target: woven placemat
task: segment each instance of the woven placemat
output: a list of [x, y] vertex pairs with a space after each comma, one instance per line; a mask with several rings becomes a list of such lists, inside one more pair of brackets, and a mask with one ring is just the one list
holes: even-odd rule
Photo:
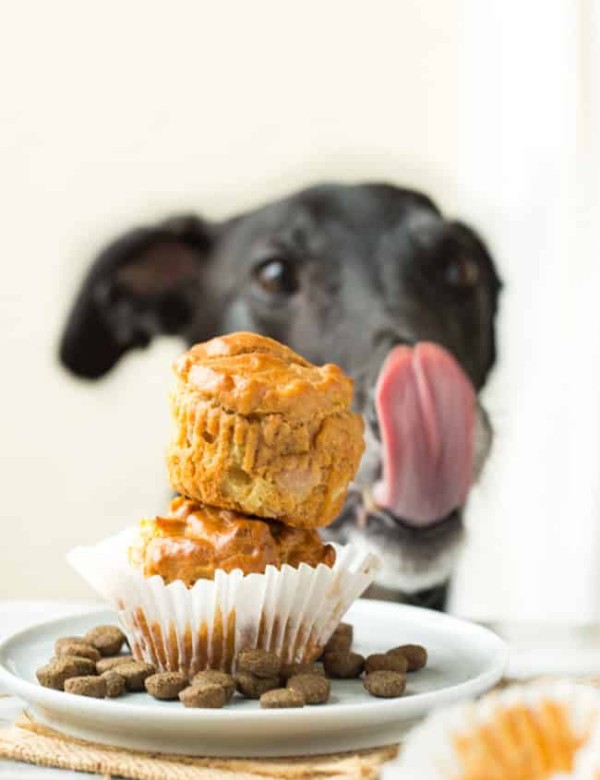
[[396, 757], [398, 746], [329, 755], [279, 759], [233, 759], [201, 758], [141, 752], [107, 746], [70, 737], [38, 723], [26, 713], [11, 727], [0, 730], [0, 757], [38, 765], [100, 774], [105, 778], [119, 777], [134, 780], [230, 780], [235, 777], [241, 780], [264, 780], [269, 777], [283, 780], [300, 780], [311, 778], [330, 780], [368, 780], [379, 777], [382, 765]]

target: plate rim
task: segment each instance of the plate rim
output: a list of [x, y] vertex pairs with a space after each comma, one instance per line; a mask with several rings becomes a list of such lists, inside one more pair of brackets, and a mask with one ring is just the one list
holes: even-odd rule
[[[330, 707], [312, 707], [294, 710], [295, 720], [302, 721], [304, 717], [312, 723], [327, 720], [335, 713], [335, 717], [347, 719], [375, 708], [382, 718], [401, 722], [421, 715], [431, 709], [431, 702], [437, 707], [476, 695], [488, 689], [501, 678], [507, 666], [509, 651], [507, 643], [487, 627], [448, 614], [409, 605], [375, 599], [360, 599], [355, 602], [401, 613], [417, 615], [431, 623], [439, 624], [448, 623], [475, 634], [495, 648], [493, 662], [475, 677], [437, 690], [420, 693], [407, 697], [335, 704], [335, 711]], [[128, 703], [126, 708], [116, 702], [82, 697], [65, 697], [63, 692], [43, 687], [12, 672], [6, 665], [6, 655], [11, 646], [27, 640], [29, 635], [50, 630], [64, 623], [113, 612], [118, 620], [117, 611], [105, 606], [39, 622], [11, 634], [0, 641], [0, 680], [7, 688], [30, 704], [44, 706], [60, 712], [79, 710], [83, 716], [88, 715], [109, 717], [111, 713], [135, 718], [139, 723], [156, 721], [157, 710], [144, 704]], [[223, 710], [184, 709], [179, 710], [163, 710], [172, 725], [210, 720], [218, 721], [235, 720], [238, 724], [259, 719], [267, 722], [281, 718], [281, 711], [273, 709]]]

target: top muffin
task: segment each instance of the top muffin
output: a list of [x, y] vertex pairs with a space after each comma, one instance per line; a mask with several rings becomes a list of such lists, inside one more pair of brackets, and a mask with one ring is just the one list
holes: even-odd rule
[[216, 338], [192, 347], [174, 363], [174, 371], [182, 386], [193, 391], [198, 398], [216, 402], [225, 411], [245, 415], [283, 414], [298, 419], [304, 419], [316, 413], [327, 414], [348, 410], [353, 394], [353, 383], [337, 365], [315, 366], [287, 347], [272, 339], [252, 333], [241, 332]]
[[174, 363], [177, 382], [170, 399], [177, 431], [167, 453], [170, 481], [176, 491], [203, 503], [261, 517], [278, 519], [292, 527], [314, 527], [328, 525], [342, 509], [348, 484], [355, 474], [364, 448], [362, 418], [350, 410], [353, 386], [351, 380], [335, 365], [315, 366], [288, 348], [271, 339], [251, 333], [234, 333], [194, 346]]

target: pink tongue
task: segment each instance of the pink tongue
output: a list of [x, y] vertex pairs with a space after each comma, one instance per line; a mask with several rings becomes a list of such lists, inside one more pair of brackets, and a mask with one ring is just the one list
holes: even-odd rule
[[425, 526], [441, 519], [465, 502], [472, 481], [473, 467], [476, 396], [471, 383], [453, 356], [436, 344], [424, 342], [413, 348], [404, 346], [395, 347], [388, 356], [381, 370], [376, 387], [376, 407], [383, 443], [383, 479], [374, 486], [374, 499], [381, 506], [417, 526]]

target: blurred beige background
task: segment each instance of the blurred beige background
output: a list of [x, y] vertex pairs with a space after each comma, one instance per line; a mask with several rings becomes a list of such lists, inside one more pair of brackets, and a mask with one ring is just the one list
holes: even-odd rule
[[116, 373], [98, 385], [77, 382], [60, 370], [55, 359], [56, 342], [70, 300], [95, 251], [109, 238], [132, 225], [181, 210], [197, 210], [216, 218], [320, 179], [384, 179], [424, 188], [449, 210], [454, 210], [456, 167], [457, 18], [453, 0], [354, 3], [314, 1], [295, 4], [261, 0], [248, 3], [176, 2], [172, 3], [55, 1], [51, 3], [22, 2], [4, 6], [0, 37], [0, 166], [4, 208], [0, 297], [0, 328], [4, 364], [0, 413], [4, 543], [0, 547], [0, 597], [88, 597], [88, 593], [64, 563], [64, 552], [76, 543], [92, 541], [163, 507], [168, 490], [162, 456], [169, 429], [166, 395], [170, 380], [170, 362], [181, 346], [166, 340], [127, 358]]

